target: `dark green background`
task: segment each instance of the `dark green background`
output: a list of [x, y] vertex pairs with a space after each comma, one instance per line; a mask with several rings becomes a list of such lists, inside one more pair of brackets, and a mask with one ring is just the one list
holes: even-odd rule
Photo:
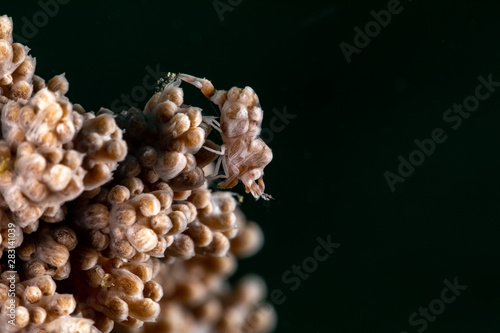
[[[37, 73], [46, 78], [65, 71], [71, 84], [69, 98], [92, 111], [107, 105], [142, 82], [146, 66], [159, 66], [163, 71], [182, 72], [209, 78], [218, 89], [249, 85], [258, 92], [265, 114], [264, 127], [268, 126], [275, 107], [297, 116], [270, 142], [275, 158], [265, 171], [267, 189], [276, 199], [267, 204], [246, 196], [243, 208], [249, 217], [260, 222], [267, 239], [261, 253], [241, 263], [239, 275], [254, 271], [266, 279], [269, 289], [282, 289], [288, 300], [277, 307], [279, 322], [276, 332], [417, 332], [408, 322], [408, 316], [440, 295], [444, 279], [457, 280], [469, 288], [430, 325], [425, 332], [500, 332], [499, 307], [500, 165], [500, 91], [493, 94], [455, 132], [441, 118], [446, 109], [474, 93], [478, 76], [491, 74], [500, 82], [500, 6], [492, 1], [401, 1], [404, 8], [348, 65], [339, 47], [339, 42], [353, 43], [355, 25], [363, 28], [372, 18], [369, 11], [386, 9], [387, 1], [243, 1], [220, 21], [211, 1], [72, 1], [61, 7], [59, 13], [28, 43], [38, 62]], [[415, 148], [414, 139], [426, 139], [437, 126], [443, 128], [448, 136], [404, 184], [398, 184], [392, 194], [383, 177], [385, 170], [396, 172], [399, 155], [407, 156]], [[294, 291], [282, 279], [282, 273], [312, 254], [318, 238], [329, 235], [342, 246]], [[36, 2], [2, 1], [1, 12], [13, 17], [17, 29], [41, 8]], [[203, 107], [210, 115], [213, 111], [194, 89], [186, 89], [187, 101]]]

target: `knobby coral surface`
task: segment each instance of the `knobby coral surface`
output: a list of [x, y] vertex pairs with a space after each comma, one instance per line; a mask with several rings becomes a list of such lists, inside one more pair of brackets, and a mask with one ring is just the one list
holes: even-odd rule
[[[35, 60], [26, 46], [12, 42], [13, 23], [8, 16], [0, 16], [0, 99], [1, 121], [0, 146], [0, 324], [2, 332], [61, 333], [110, 332], [114, 330], [122, 332], [269, 332], [273, 327], [275, 316], [272, 307], [261, 306], [266, 292], [264, 283], [256, 276], [246, 277], [232, 287], [227, 278], [236, 270], [237, 258], [253, 255], [262, 245], [263, 235], [257, 223], [246, 221], [233, 192], [210, 190], [210, 178], [226, 178], [220, 188], [234, 187], [240, 179], [255, 197], [269, 198], [263, 191], [262, 171], [272, 158], [271, 151], [258, 137], [262, 115], [256, 94], [249, 88], [218, 92], [216, 101], [224, 115], [220, 127], [216, 120], [203, 114], [200, 108], [185, 104], [179, 77], [169, 81], [147, 103], [143, 110], [132, 108], [119, 114], [103, 108], [96, 112], [87, 112], [81, 105], [72, 103], [65, 95], [70, 85], [63, 74], [46, 81], [35, 74]], [[223, 164], [224, 175], [210, 174], [205, 171], [216, 160]], [[221, 131], [223, 142], [217, 144], [208, 138], [212, 128]], [[210, 81], [197, 79], [207, 85]]]

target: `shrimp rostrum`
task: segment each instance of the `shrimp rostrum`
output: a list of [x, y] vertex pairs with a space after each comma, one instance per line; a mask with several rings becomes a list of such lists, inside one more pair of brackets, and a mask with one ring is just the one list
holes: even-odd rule
[[[273, 159], [272, 151], [260, 137], [261, 125], [263, 117], [263, 111], [260, 106], [257, 94], [249, 87], [242, 88], [233, 87], [229, 91], [221, 90], [216, 90], [210, 81], [184, 74], [179, 74], [178, 78], [199, 88], [203, 94], [219, 107], [221, 113], [220, 124], [214, 119], [210, 120], [212, 126], [221, 133], [223, 144], [220, 151], [212, 151], [220, 155], [215, 168], [214, 175], [217, 175], [221, 165], [225, 174], [213, 177], [225, 179], [218, 184], [219, 188], [229, 189], [235, 187], [240, 179], [245, 186], [247, 193], [251, 193], [256, 199], [261, 197], [266, 200], [271, 199], [270, 195], [264, 193], [265, 184], [263, 180], [264, 168]], [[212, 150], [206, 146], [205, 149]]]

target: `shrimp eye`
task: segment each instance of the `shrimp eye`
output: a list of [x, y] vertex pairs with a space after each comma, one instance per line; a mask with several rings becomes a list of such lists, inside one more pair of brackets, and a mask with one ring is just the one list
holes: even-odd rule
[[155, 94], [156, 93], [163, 91], [166, 86], [167, 85], [171, 82], [175, 81], [177, 78], [177, 74], [170, 72], [165, 76], [163, 76], [159, 78], [156, 84], [155, 90]]

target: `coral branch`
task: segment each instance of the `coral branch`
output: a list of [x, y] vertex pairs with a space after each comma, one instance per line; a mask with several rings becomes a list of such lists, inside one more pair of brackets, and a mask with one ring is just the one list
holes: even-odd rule
[[[253, 255], [262, 246], [263, 236], [258, 224], [246, 221], [232, 192], [211, 191], [205, 171], [218, 157], [217, 170], [222, 164], [225, 174], [219, 188], [232, 188], [240, 179], [255, 198], [270, 198], [264, 192], [263, 169], [272, 159], [271, 149], [258, 137], [263, 114], [256, 93], [250, 88], [216, 91], [210, 81], [186, 75], [173, 76], [146, 104], [143, 110], [131, 108], [117, 115], [104, 107], [94, 114], [65, 97], [70, 85], [63, 73], [47, 81], [34, 74], [36, 64], [27, 47], [12, 41], [13, 20], [0, 15], [0, 100], [1, 120], [0, 154], [0, 324], [4, 332], [63, 332], [67, 333], [111, 332], [117, 323], [132, 332], [269, 332], [276, 319], [272, 308], [254, 312], [265, 297], [265, 285], [257, 277], [245, 278], [233, 288], [227, 280], [236, 268], [236, 258]], [[182, 80], [192, 83], [222, 109], [221, 124], [213, 117], [203, 115], [202, 109], [184, 103]], [[213, 127], [222, 133], [223, 142], [218, 144], [207, 138]]]

